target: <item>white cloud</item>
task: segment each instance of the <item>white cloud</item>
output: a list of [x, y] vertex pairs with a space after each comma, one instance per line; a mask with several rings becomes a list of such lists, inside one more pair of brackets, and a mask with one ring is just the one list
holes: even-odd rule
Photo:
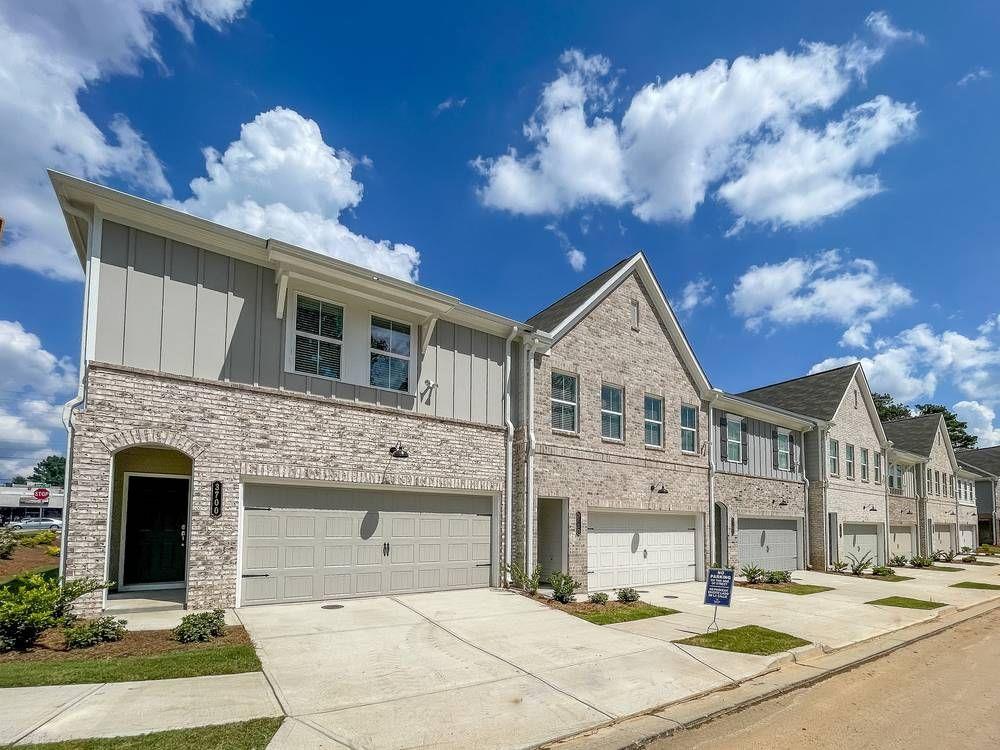
[[573, 270], [580, 273], [585, 267], [587, 259], [585, 253], [579, 250], [571, 241], [567, 234], [555, 224], [548, 224], [545, 228], [556, 236], [565, 254], [567, 261]]
[[1000, 314], [990, 315], [985, 322], [978, 327], [979, 332], [984, 335], [988, 334], [997, 329], [1000, 328]]
[[980, 80], [988, 79], [992, 77], [992, 71], [984, 67], [979, 67], [979, 68], [972, 70], [957, 81], [957, 85], [960, 87], [964, 87], [975, 81]]
[[738, 278], [728, 299], [734, 314], [744, 318], [748, 330], [759, 330], [765, 322], [777, 325], [787, 325], [816, 321], [829, 321], [849, 326], [842, 338], [845, 345], [865, 346], [871, 322], [885, 317], [896, 309], [911, 304], [913, 299], [909, 290], [893, 280], [881, 275], [876, 264], [868, 259], [845, 259], [838, 250], [830, 250], [811, 257], [793, 257], [779, 263], [754, 265]]
[[530, 150], [522, 155], [512, 146], [505, 155], [474, 161], [485, 180], [479, 191], [485, 205], [519, 214], [558, 214], [591, 204], [628, 205], [642, 221], [688, 221], [712, 190], [735, 212], [738, 226], [756, 222], [772, 225], [798, 225], [835, 214], [882, 189], [876, 174], [863, 173], [880, 154], [913, 130], [917, 110], [881, 95], [818, 128], [802, 124], [834, 106], [883, 57], [889, 44], [918, 36], [895, 28], [884, 13], [873, 14], [867, 19], [868, 43], [855, 38], [842, 46], [806, 42], [793, 54], [782, 50], [754, 58], [743, 56], [731, 61], [717, 60], [701, 70], [646, 84], [629, 100], [619, 123], [612, 112], [615, 81], [610, 78], [611, 61], [599, 55], [588, 57], [573, 49], [563, 55], [559, 76], [543, 88], [540, 104], [524, 129]]
[[899, 29], [893, 25], [887, 13], [883, 11], [876, 11], [869, 14], [865, 22], [866, 26], [873, 31], [876, 35], [889, 42], [893, 42], [907, 40], [919, 43], [923, 43], [925, 40], [923, 35], [915, 31]]
[[952, 407], [959, 419], [968, 423], [969, 432], [979, 438], [979, 447], [988, 447], [1000, 444], [1000, 426], [995, 423], [996, 413], [993, 409], [979, 402], [973, 401], [960, 401]]
[[341, 211], [357, 206], [362, 197], [362, 185], [353, 178], [354, 157], [346, 151], [338, 151], [326, 143], [317, 123], [290, 109], [280, 107], [260, 114], [251, 122], [242, 125], [239, 139], [230, 143], [223, 154], [210, 147], [204, 150], [207, 176], [194, 179], [190, 184], [192, 196], [183, 201], [167, 200], [166, 205], [260, 236], [272, 237], [363, 266], [384, 274], [410, 280], [417, 279], [419, 253], [411, 245], [373, 240], [353, 232], [339, 221]]
[[581, 251], [574, 247], [567, 250], [566, 253], [567, 260], [574, 271], [580, 272], [584, 269], [586, 262], [586, 255]]
[[138, 75], [142, 61], [153, 60], [165, 69], [155, 40], [155, 20], [164, 17], [190, 37], [196, 18], [217, 28], [241, 14], [246, 4], [245, 0], [70, 0], [58, 3], [5, 3], [0, 6], [0, 77], [4, 94], [0, 97], [0, 130], [3, 134], [3, 147], [0, 151], [0, 204], [9, 222], [0, 256], [0, 262], [25, 267], [58, 279], [74, 280], [83, 277], [45, 171], [52, 167], [95, 181], [120, 181], [153, 197], [169, 196], [170, 189], [157, 156], [124, 115], [115, 115], [106, 126], [94, 122], [81, 108], [78, 96], [110, 75]]
[[0, 320], [0, 389], [5, 394], [27, 389], [46, 395], [56, 394], [75, 389], [77, 384], [77, 369], [68, 359], [59, 359], [42, 347], [40, 339], [34, 334], [25, 330], [18, 321]]
[[435, 109], [435, 115], [438, 115], [445, 111], [452, 109], [461, 109], [466, 105], [467, 101], [466, 97], [459, 98], [449, 97], [438, 104]]
[[700, 306], [707, 306], [713, 302], [715, 289], [711, 282], [703, 277], [699, 277], [686, 283], [683, 288], [679, 299], [675, 301], [675, 307], [682, 313], [690, 313]]

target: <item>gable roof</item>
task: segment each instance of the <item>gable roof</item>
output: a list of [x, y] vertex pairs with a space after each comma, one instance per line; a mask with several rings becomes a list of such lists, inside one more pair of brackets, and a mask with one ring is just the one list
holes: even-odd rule
[[963, 450], [956, 453], [959, 462], [988, 473], [995, 476], [1000, 476], [1000, 446], [993, 446], [984, 448]]
[[853, 363], [845, 366], [742, 392], [739, 396], [790, 411], [815, 417], [825, 421], [832, 421], [847, 389], [861, 364]]
[[882, 425], [888, 439], [893, 442], [893, 447], [925, 457], [929, 457], [934, 443], [935, 436], [939, 430], [943, 416], [939, 413], [933, 413], [893, 421], [883, 422]]
[[627, 278], [634, 272], [649, 295], [655, 310], [667, 333], [679, 352], [681, 361], [691, 375], [701, 396], [706, 398], [713, 389], [704, 370], [699, 362], [643, 252], [639, 251], [629, 258], [622, 260], [526, 321], [527, 325], [551, 337], [550, 346], [555, 344]]

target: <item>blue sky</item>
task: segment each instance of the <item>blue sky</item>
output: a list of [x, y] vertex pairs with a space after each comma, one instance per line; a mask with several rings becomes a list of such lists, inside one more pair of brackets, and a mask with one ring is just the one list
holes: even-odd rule
[[[264, 0], [149, 0], [36, 4], [0, 0], [0, 76], [16, 83], [0, 104], [0, 209], [9, 221], [0, 256], [0, 475], [21, 470], [47, 451], [64, 449], [57, 410], [75, 389], [82, 284], [43, 172], [50, 166], [231, 224], [370, 265], [459, 296], [470, 304], [522, 319], [637, 248], [645, 250], [714, 385], [736, 391], [861, 357], [874, 385], [908, 401], [956, 404], [986, 444], [1000, 443], [1000, 305], [996, 298], [998, 261], [997, 140], [1000, 11], [988, 3], [809, 4], [635, 3], [624, 9], [603, 3], [461, 3], [331, 6], [319, 12]], [[190, 181], [205, 177], [207, 148], [213, 175], [193, 189]]]

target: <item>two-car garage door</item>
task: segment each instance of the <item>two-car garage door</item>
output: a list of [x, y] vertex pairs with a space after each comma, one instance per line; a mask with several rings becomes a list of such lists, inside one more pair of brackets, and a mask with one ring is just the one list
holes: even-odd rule
[[491, 577], [492, 498], [481, 497], [335, 488], [247, 484], [244, 488], [244, 502], [241, 604], [246, 605], [489, 586]]
[[738, 550], [740, 563], [746, 565], [755, 565], [766, 570], [783, 570], [790, 571], [798, 569], [799, 536], [797, 520], [740, 518], [739, 523]]
[[592, 591], [603, 589], [694, 580], [696, 572], [696, 516], [655, 513], [613, 512], [591, 510], [588, 514], [588, 589]]

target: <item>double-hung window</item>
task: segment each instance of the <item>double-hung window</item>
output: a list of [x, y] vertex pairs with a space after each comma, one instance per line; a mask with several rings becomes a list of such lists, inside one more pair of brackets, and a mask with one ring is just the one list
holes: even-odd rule
[[572, 375], [557, 372], [553, 372], [551, 378], [551, 390], [552, 428], [556, 430], [571, 432], [577, 432], [577, 378]]
[[926, 495], [929, 496], [933, 494], [933, 471], [929, 467], [926, 471]]
[[846, 475], [848, 479], [855, 479], [855, 447], [850, 444], [845, 444], [845, 453]]
[[831, 438], [828, 443], [828, 466], [829, 474], [834, 476], [839, 475], [839, 441]]
[[895, 485], [897, 490], [902, 490], [904, 485], [904, 467], [898, 463], [895, 467]]
[[607, 385], [602, 385], [601, 396], [601, 434], [603, 438], [619, 441], [623, 439], [623, 389], [617, 386]]
[[372, 315], [370, 335], [370, 386], [405, 392], [409, 390], [409, 377], [411, 342], [411, 329], [409, 325]]
[[344, 311], [341, 306], [296, 294], [293, 370], [298, 373], [336, 379], [341, 378], [341, 355], [343, 332]]
[[791, 467], [791, 452], [790, 433], [785, 430], [778, 430], [776, 438], [777, 468], [783, 470], [789, 470]]
[[891, 490], [895, 488], [895, 474], [894, 476], [895, 464], [890, 463], [887, 470], [888, 478], [888, 486]]
[[877, 484], [881, 483], [882, 463], [882, 452], [875, 452], [874, 456], [875, 462], [875, 468], [874, 475], [875, 483]]
[[697, 447], [698, 411], [696, 407], [688, 405], [682, 405], [680, 410], [681, 424], [681, 451], [688, 453], [696, 453]]
[[860, 448], [860, 477], [862, 481], [867, 482], [869, 481], [869, 450], [866, 448]]
[[726, 430], [726, 457], [728, 461], [741, 463], [743, 459], [742, 450], [742, 432], [743, 418], [732, 415], [727, 415]]
[[644, 399], [644, 445], [651, 447], [662, 447], [663, 443], [663, 399], [654, 396], [646, 395]]
[[934, 474], [935, 482], [935, 495], [940, 496], [941, 494], [941, 480], [939, 471], [935, 470]]

